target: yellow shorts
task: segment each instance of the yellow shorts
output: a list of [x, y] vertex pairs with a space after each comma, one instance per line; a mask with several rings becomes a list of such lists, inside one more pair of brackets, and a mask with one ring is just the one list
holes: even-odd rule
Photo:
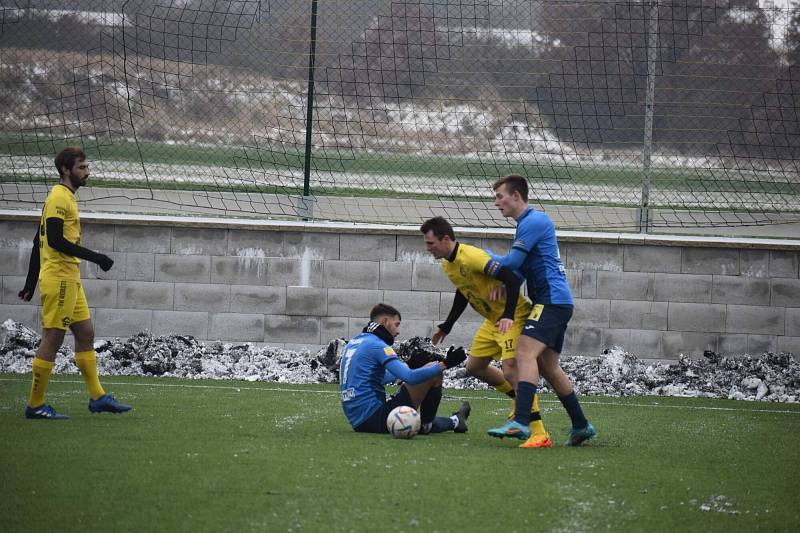
[[40, 291], [42, 307], [42, 327], [65, 330], [69, 328], [71, 324], [90, 319], [90, 313], [82, 284], [78, 281], [52, 279], [48, 280], [40, 280]]
[[501, 334], [494, 321], [486, 320], [482, 323], [473, 340], [470, 350], [470, 355], [478, 358], [490, 357], [497, 360], [505, 360], [514, 358], [517, 342], [525, 322], [525, 318], [516, 317], [513, 326], [506, 334]]

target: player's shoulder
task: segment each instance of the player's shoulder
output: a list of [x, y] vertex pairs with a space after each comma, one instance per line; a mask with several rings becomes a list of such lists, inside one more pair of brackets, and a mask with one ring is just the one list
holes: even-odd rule
[[518, 230], [540, 230], [543, 228], [549, 228], [554, 226], [549, 216], [545, 212], [536, 210], [531, 207], [520, 220], [518, 224]]
[[52, 187], [47, 197], [46, 201], [56, 201], [61, 202], [74, 200], [74, 194], [65, 186], [61, 184], [57, 184]]
[[459, 243], [459, 251], [456, 258], [462, 262], [475, 262], [480, 263], [481, 266], [487, 262], [490, 258], [489, 254], [484, 250], [475, 246], [467, 244]]
[[374, 358], [380, 361], [384, 361], [390, 358], [397, 357], [397, 354], [391, 345], [387, 344], [384, 340], [374, 335], [368, 335], [372, 338], [368, 341], [366, 348], [371, 358]]

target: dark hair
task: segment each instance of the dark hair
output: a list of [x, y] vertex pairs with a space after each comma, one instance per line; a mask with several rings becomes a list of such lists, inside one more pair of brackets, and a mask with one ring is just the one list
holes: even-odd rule
[[451, 240], [455, 241], [455, 235], [452, 226], [447, 220], [440, 216], [437, 216], [425, 221], [420, 228], [421, 233], [426, 234], [431, 230], [438, 240], [440, 240], [447, 235]]
[[86, 159], [86, 155], [80, 146], [68, 146], [61, 150], [55, 158], [54, 162], [60, 177], [62, 167], [66, 167], [70, 169], [75, 165], [76, 161], [84, 160]]
[[389, 316], [391, 317], [396, 316], [401, 319], [402, 319], [401, 315], [399, 311], [393, 307], [383, 303], [379, 303], [373, 307], [370, 313], [370, 320], [375, 321], [378, 317], [383, 316]]
[[495, 181], [493, 185], [493, 190], [497, 190], [500, 186], [505, 185], [507, 191], [510, 195], [515, 192], [519, 193], [524, 202], [528, 200], [528, 184], [526, 178], [518, 175], [509, 175]]

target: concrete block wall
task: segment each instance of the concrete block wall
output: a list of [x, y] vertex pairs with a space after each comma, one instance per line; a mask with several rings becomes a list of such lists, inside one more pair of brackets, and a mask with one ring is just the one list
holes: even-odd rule
[[[380, 301], [396, 306], [403, 314], [401, 336], [426, 335], [448, 315], [454, 290], [440, 268], [425, 251], [422, 237], [415, 228], [317, 223], [83, 215], [83, 244], [112, 256], [116, 265], [107, 273], [84, 261], [81, 270], [98, 337], [124, 337], [145, 329], [157, 334], [181, 333], [207, 341], [249, 342], [313, 350], [335, 337], [349, 337], [361, 331], [371, 307]], [[576, 305], [565, 343], [564, 353], [594, 355], [616, 345], [645, 358], [672, 359], [682, 353], [698, 356], [705, 350], [734, 354], [786, 351], [800, 355], [800, 241], [744, 240], [560, 232], [560, 250]], [[16, 294], [23, 286], [38, 212], [4, 212], [0, 217], [0, 321], [10, 317], [39, 329], [38, 293], [31, 304], [19, 301]], [[511, 243], [512, 230], [461, 230], [458, 240], [504, 253]], [[446, 342], [467, 345], [483, 319], [468, 308]]]

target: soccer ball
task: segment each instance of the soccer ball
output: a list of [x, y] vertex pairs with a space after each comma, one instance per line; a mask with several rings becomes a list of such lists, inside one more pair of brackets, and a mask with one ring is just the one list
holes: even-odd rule
[[414, 437], [419, 432], [421, 425], [421, 420], [419, 414], [414, 408], [407, 406], [399, 406], [392, 410], [387, 418], [387, 428], [389, 432], [393, 437], [401, 439], [409, 439]]

